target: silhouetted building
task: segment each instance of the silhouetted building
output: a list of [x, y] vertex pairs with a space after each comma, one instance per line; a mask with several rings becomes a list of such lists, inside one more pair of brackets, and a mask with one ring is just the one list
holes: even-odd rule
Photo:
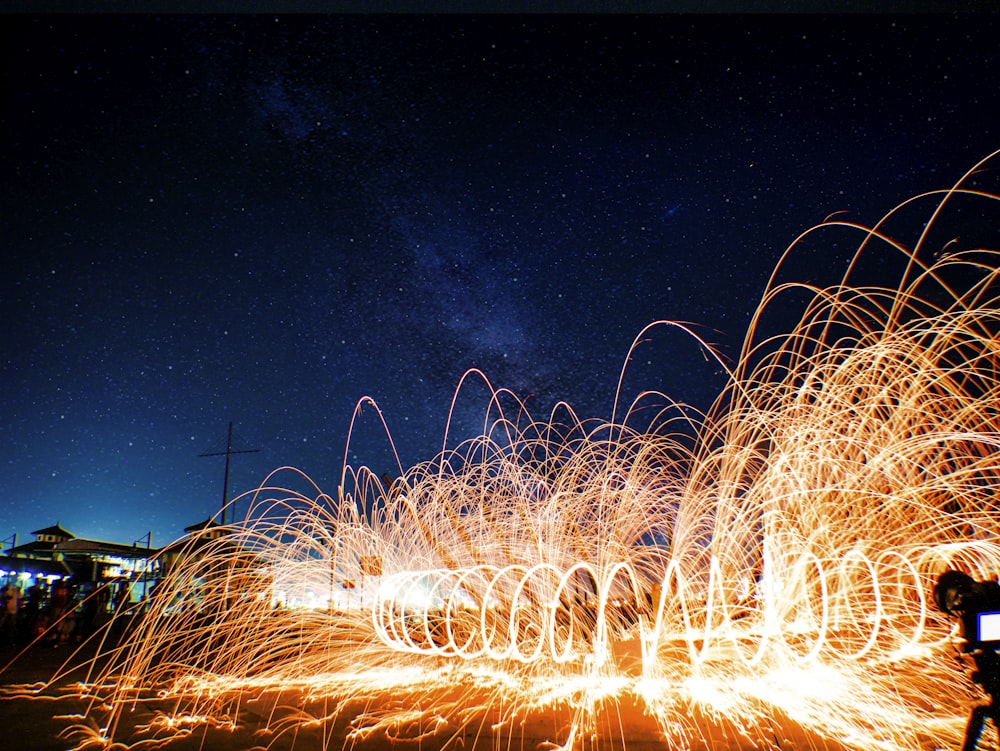
[[8, 580], [15, 571], [21, 579], [42, 577], [50, 581], [55, 578], [72, 578], [74, 584], [89, 589], [105, 584], [114, 584], [116, 588], [129, 587], [134, 599], [143, 597], [146, 591], [159, 576], [159, 564], [155, 557], [157, 549], [77, 537], [57, 523], [56, 525], [33, 531], [34, 541], [10, 548], [0, 560], [0, 570], [5, 570]]

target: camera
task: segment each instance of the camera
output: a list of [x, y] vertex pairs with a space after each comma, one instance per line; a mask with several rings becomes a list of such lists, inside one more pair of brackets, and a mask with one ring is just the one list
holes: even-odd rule
[[961, 625], [961, 636], [966, 642], [965, 651], [971, 652], [978, 650], [1000, 650], [1000, 584], [996, 581], [977, 581], [963, 571], [949, 570], [941, 575], [934, 589], [934, 599], [939, 609], [943, 612], [959, 618]]
[[972, 680], [983, 688], [990, 698], [989, 704], [974, 708], [968, 723], [962, 751], [974, 751], [987, 718], [992, 720], [1000, 737], [1000, 655], [1000, 584], [996, 581], [977, 581], [962, 571], [950, 570], [941, 574], [933, 591], [934, 600], [940, 610], [959, 619], [965, 652], [971, 654], [977, 669], [971, 676]]

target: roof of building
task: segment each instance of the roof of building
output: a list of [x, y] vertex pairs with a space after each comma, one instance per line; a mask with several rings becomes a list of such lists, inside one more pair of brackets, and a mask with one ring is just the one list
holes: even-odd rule
[[57, 543], [52, 547], [55, 551], [67, 553], [73, 552], [92, 553], [103, 553], [132, 558], [150, 557], [156, 554], [157, 549], [81, 538], [76, 538]]
[[47, 535], [64, 537], [70, 539], [75, 538], [75, 535], [63, 528], [58, 524], [34, 531], [30, 534], [37, 535]]
[[39, 541], [37, 540], [7, 549], [7, 554], [21, 556], [39, 554], [51, 555], [55, 547], [56, 543], [49, 541]]
[[[55, 553], [71, 554], [75, 553], [86, 554], [99, 554], [114, 555], [132, 559], [150, 557], [157, 553], [159, 549], [75, 537], [67, 532], [61, 540], [35, 540], [6, 550], [8, 556], [35, 556], [52, 557]], [[53, 530], [64, 530], [56, 525], [33, 533], [37, 535], [58, 535]]]
[[189, 526], [184, 528], [184, 532], [188, 533], [197, 532], [207, 529], [221, 526], [218, 522], [213, 519], [209, 519]]

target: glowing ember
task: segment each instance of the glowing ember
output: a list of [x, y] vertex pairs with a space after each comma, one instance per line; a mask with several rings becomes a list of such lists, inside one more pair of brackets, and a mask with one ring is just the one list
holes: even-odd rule
[[[492, 744], [509, 735], [552, 748], [612, 744], [635, 734], [674, 748], [777, 747], [792, 743], [874, 749], [956, 747], [976, 693], [953, 662], [953, 622], [934, 610], [929, 591], [941, 570], [959, 568], [982, 580], [1000, 573], [996, 523], [1000, 465], [1000, 315], [997, 253], [976, 248], [933, 258], [924, 235], [910, 251], [878, 231], [839, 223], [838, 233], [860, 231], [859, 255], [884, 254], [909, 261], [896, 288], [854, 287], [850, 275], [833, 288], [771, 284], [723, 393], [703, 417], [677, 404], [632, 429], [649, 399], [643, 396], [607, 425], [581, 421], [566, 407], [536, 422], [512, 394], [497, 390], [486, 411], [484, 433], [387, 483], [365, 468], [346, 468], [337, 498], [272, 487], [292, 470], [277, 473], [252, 495], [248, 517], [219, 539], [201, 540], [179, 559], [91, 689], [100, 697], [91, 710], [105, 739], [124, 739], [123, 718], [139, 704], [159, 713], [144, 729], [153, 737], [252, 723], [262, 746], [318, 727], [318, 744], [410, 739], [445, 746]], [[810, 297], [790, 335], [758, 341], [759, 322], [773, 304], [804, 291]], [[993, 204], [998, 199], [962, 184], [933, 200], [932, 222], [955, 201]]]

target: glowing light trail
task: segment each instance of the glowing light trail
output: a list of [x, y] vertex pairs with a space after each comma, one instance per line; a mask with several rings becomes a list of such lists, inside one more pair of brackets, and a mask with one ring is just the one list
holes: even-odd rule
[[[912, 249], [891, 238], [892, 214], [871, 230], [838, 220], [813, 231], [859, 232], [859, 249], [840, 285], [818, 288], [772, 280], [724, 391], [704, 416], [673, 402], [640, 428], [632, 428], [653, 398], [644, 394], [607, 424], [579, 420], [566, 405], [537, 422], [512, 393], [494, 389], [481, 434], [386, 484], [366, 468], [346, 468], [336, 502], [313, 486], [305, 493], [274, 487], [295, 470], [281, 469], [252, 495], [248, 517], [217, 540], [193, 540], [92, 687], [102, 738], [115, 739], [130, 708], [154, 697], [163, 708], [155, 733], [230, 723], [262, 701], [260, 743], [321, 727], [321, 744], [409, 738], [444, 746], [497, 744], [506, 735], [562, 747], [613, 746], [645, 717], [668, 748], [811, 747], [912, 750], [957, 746], [974, 692], [950, 661], [953, 623], [934, 610], [928, 594], [939, 572], [958, 567], [983, 580], [1000, 574], [997, 531], [1000, 478], [1000, 253], [978, 247], [935, 257], [924, 244], [955, 202], [993, 212], [999, 199], [976, 187], [974, 169], [952, 190], [913, 199], [932, 203], [931, 222]], [[905, 261], [896, 287], [851, 286], [861, 258], [881, 253]], [[803, 291], [809, 294], [796, 327], [782, 337], [757, 335], [769, 307]], [[320, 607], [286, 610], [291, 601]]]

